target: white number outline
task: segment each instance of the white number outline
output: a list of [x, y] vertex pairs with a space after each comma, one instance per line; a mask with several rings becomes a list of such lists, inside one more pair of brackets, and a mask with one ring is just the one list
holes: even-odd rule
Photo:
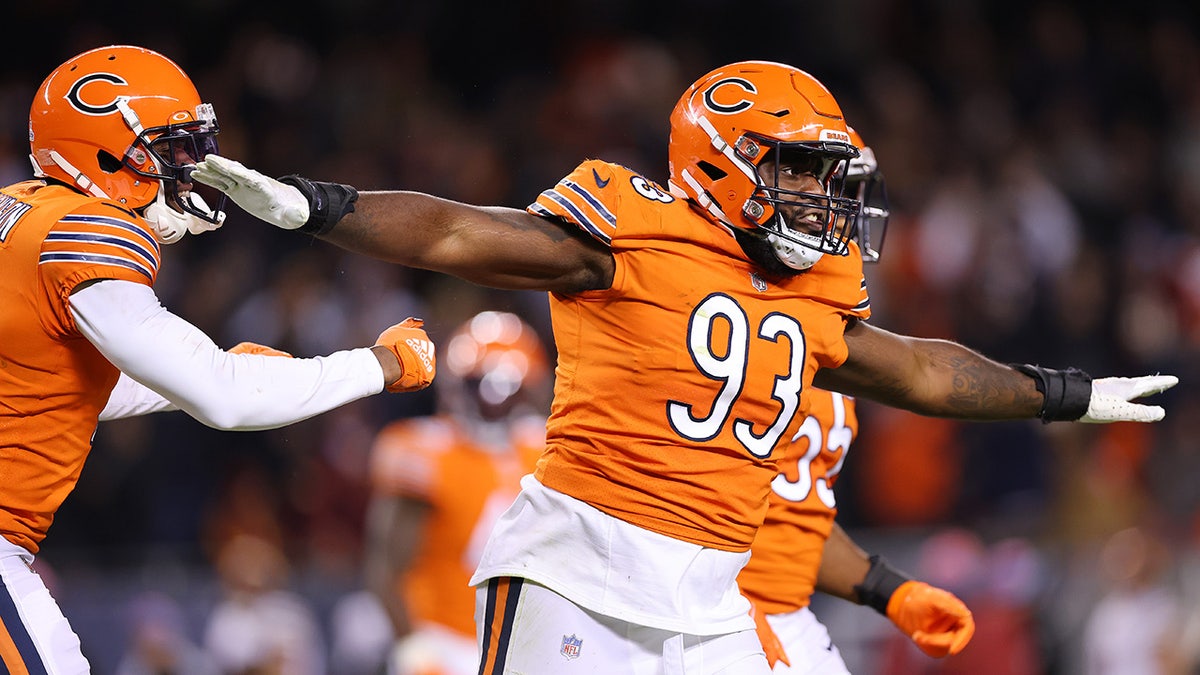
[[[831, 484], [843, 468], [852, 440], [852, 431], [846, 424], [845, 400], [842, 394], [834, 392], [832, 398], [834, 416], [829, 432], [824, 434], [818, 419], [811, 415], [807, 417], [791, 440], [793, 444], [805, 436], [808, 441], [808, 451], [797, 460], [798, 480], [789, 481], [782, 469], [772, 482], [772, 490], [782, 498], [797, 503], [804, 502], [815, 488], [818, 499], [829, 509], [836, 509], [836, 499]], [[837, 461], [814, 484], [811, 465], [823, 448], [833, 452], [842, 451]]]
[[[697, 304], [689, 319], [687, 337], [688, 352], [700, 373], [711, 380], [723, 382], [709, 409], [708, 416], [696, 417], [694, 405], [675, 400], [667, 401], [667, 416], [672, 429], [683, 438], [695, 442], [707, 442], [716, 437], [725, 426], [734, 404], [744, 389], [749, 356], [749, 319], [743, 308], [731, 297], [722, 293], [713, 293]], [[802, 326], [795, 318], [773, 311], [763, 319], [757, 332], [757, 337], [777, 343], [782, 335], [791, 345], [788, 372], [777, 375], [771, 397], [780, 403], [780, 411], [760, 435], [754, 432], [754, 422], [739, 418], [733, 422], [734, 436], [747, 451], [759, 458], [769, 457], [799, 409], [806, 342]], [[712, 348], [713, 322], [716, 318], [723, 320], [729, 325], [729, 337], [725, 345], [725, 358], [717, 357]]]

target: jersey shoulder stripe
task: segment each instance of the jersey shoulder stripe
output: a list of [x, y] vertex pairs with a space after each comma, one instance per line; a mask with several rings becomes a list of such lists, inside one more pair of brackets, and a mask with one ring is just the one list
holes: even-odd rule
[[[604, 231], [578, 204], [569, 197], [556, 189], [550, 189], [543, 192], [531, 207], [538, 209], [535, 214], [563, 217], [582, 228], [595, 239], [607, 245], [611, 245], [612, 236]], [[542, 205], [549, 201], [555, 208], [547, 208]]]
[[90, 243], [120, 249], [126, 249], [132, 252], [151, 268], [157, 269], [158, 261], [152, 250], [128, 238], [91, 232], [51, 231], [44, 240], [48, 242], [71, 242]]
[[60, 217], [45, 235], [38, 262], [42, 265], [63, 266], [64, 270], [57, 272], [56, 276], [70, 275], [80, 264], [92, 265], [129, 270], [153, 285], [160, 266], [161, 246], [135, 215], [128, 219], [85, 212], [94, 209], [96, 205], [88, 205], [81, 209]]
[[151, 271], [144, 266], [136, 264], [122, 257], [96, 254], [74, 253], [52, 253], [42, 253], [39, 258], [39, 264], [62, 263], [69, 263], [73, 262], [88, 263], [95, 265], [103, 265], [128, 269], [135, 271], [152, 281], [153, 277]]
[[131, 234], [155, 251], [156, 256], [161, 254], [161, 245], [146, 229], [136, 226], [128, 220], [106, 216], [74, 213], [68, 214], [58, 221], [63, 224], [89, 224], [113, 227]]
[[616, 216], [596, 197], [585, 187], [578, 183], [568, 179], [564, 179], [561, 184], [581, 197], [600, 215], [607, 224], [610, 229], [615, 229], [617, 224]]
[[853, 308], [853, 313], [860, 315], [865, 315], [869, 316], [870, 312], [870, 300], [868, 292], [866, 279], [864, 277], [860, 284], [860, 292], [863, 296], [861, 301]]
[[611, 246], [616, 233], [618, 219], [615, 210], [621, 200], [621, 192], [629, 182], [625, 180], [614, 180], [619, 172], [634, 175], [629, 169], [598, 160], [586, 160], [552, 188], [542, 192], [534, 203], [526, 208], [529, 212], [540, 216], [558, 218], [576, 225], [602, 244]]

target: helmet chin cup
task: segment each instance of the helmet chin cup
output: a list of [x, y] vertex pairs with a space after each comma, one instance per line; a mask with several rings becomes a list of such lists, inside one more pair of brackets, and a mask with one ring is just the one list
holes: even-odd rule
[[164, 197], [164, 191], [161, 187], [154, 201], [144, 209], [143, 217], [150, 225], [155, 238], [164, 245], [172, 244], [180, 240], [188, 231], [188, 222], [191, 215], [178, 212], [168, 206]]
[[225, 214], [221, 211], [210, 211], [201, 196], [197, 194], [181, 196], [181, 200], [188, 200], [194, 208], [209, 213], [212, 219], [199, 217], [189, 212], [181, 212], [168, 205], [165, 197], [166, 189], [160, 187], [154, 201], [144, 209], [143, 218], [149, 223], [156, 238], [161, 243], [165, 245], [177, 242], [187, 233], [198, 234], [218, 228], [224, 222]]
[[[807, 270], [817, 263], [825, 255], [821, 251], [789, 240], [772, 233], [768, 235], [767, 239], [779, 260], [790, 268], [800, 271]], [[794, 233], [792, 235], [802, 238], [813, 238], [814, 244], [819, 243], [819, 238], [804, 234]]]

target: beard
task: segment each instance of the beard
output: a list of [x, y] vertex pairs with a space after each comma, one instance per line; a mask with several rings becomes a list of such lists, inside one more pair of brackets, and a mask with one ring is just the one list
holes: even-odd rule
[[765, 230], [758, 229], [750, 231], [734, 227], [733, 231], [736, 240], [748, 259], [759, 267], [766, 276], [776, 280], [794, 277], [802, 274], [808, 270], [798, 270], [789, 266], [779, 259], [772, 246], [767, 240], [767, 234]]

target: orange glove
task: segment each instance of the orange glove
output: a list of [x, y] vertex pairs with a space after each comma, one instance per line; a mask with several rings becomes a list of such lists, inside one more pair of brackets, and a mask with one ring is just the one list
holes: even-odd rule
[[750, 613], [755, 623], [756, 632], [763, 647], [769, 664], [773, 668], [779, 661], [791, 667], [783, 645], [767, 621], [766, 616], [752, 601]]
[[426, 387], [432, 382], [436, 371], [435, 347], [422, 327], [423, 320], [411, 317], [384, 330], [376, 340], [375, 345], [388, 348], [398, 358], [402, 372], [401, 377], [387, 386], [386, 390], [393, 393], [417, 391]]
[[888, 600], [886, 616], [927, 655], [937, 658], [958, 654], [968, 643], [974, 634], [975, 626], [972, 614], [965, 604], [951, 593], [923, 582], [909, 580], [899, 586]]
[[255, 354], [269, 356], [274, 356], [292, 358], [292, 354], [263, 345], [251, 342], [241, 342], [228, 350], [229, 353], [240, 354]]

